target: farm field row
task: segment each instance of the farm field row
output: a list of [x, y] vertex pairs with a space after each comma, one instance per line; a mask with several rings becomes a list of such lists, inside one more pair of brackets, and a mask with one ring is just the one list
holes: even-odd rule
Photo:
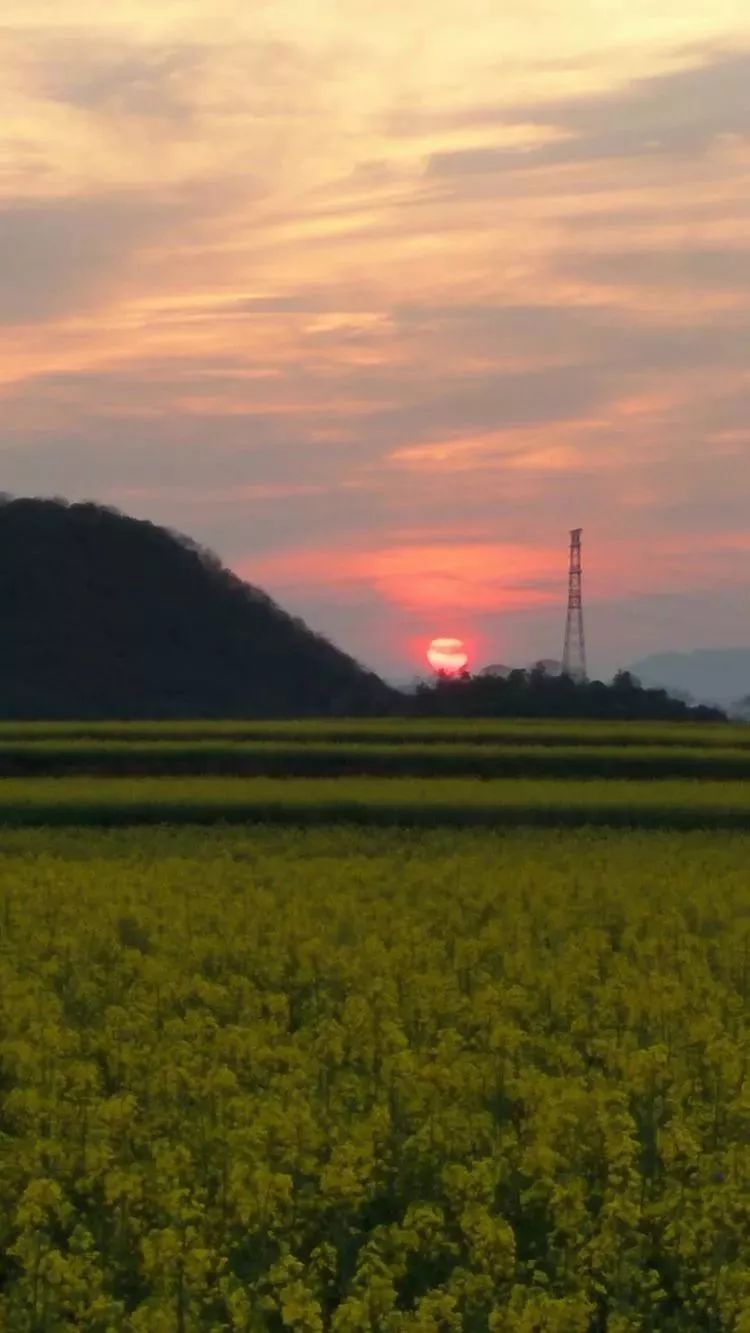
[[157, 778], [54, 778], [0, 779], [0, 824], [7, 826], [57, 824], [103, 825], [171, 823], [326, 823], [444, 825], [572, 825], [595, 824], [653, 827], [750, 827], [750, 784], [738, 782], [707, 783], [692, 780], [626, 781], [436, 778]]
[[533, 719], [451, 719], [382, 718], [376, 719], [317, 719], [302, 721], [246, 721], [240, 720], [165, 722], [0, 722], [0, 742], [82, 740], [217, 742], [244, 741], [278, 741], [299, 745], [307, 743], [380, 743], [394, 745], [469, 743], [475, 745], [535, 745], [639, 747], [645, 745], [697, 748], [750, 749], [750, 726], [741, 724], [707, 723], [655, 723], [572, 721]]
[[645, 744], [628, 746], [464, 743], [441, 741], [411, 743], [326, 741], [236, 740], [128, 740], [111, 738], [0, 741], [0, 777], [72, 774], [131, 775], [198, 775], [316, 777], [370, 776], [395, 777], [546, 777], [647, 778], [688, 777], [715, 780], [750, 778], [750, 749]]
[[0, 882], [0, 1056], [3, 1070], [0, 1157], [0, 1326], [9, 1333], [200, 1333], [208, 1329], [280, 1333], [418, 1333], [482, 1329], [494, 1333], [745, 1330], [750, 1293], [750, 1111], [746, 1075], [750, 940], [746, 893], [750, 835], [582, 830], [189, 829], [77, 830], [5, 831]]

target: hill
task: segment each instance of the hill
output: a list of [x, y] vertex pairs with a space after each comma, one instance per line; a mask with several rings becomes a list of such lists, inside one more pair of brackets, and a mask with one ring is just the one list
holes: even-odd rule
[[750, 647], [700, 650], [689, 652], [666, 652], [645, 657], [632, 666], [633, 673], [646, 685], [681, 691], [700, 701], [716, 703], [726, 707], [750, 694]]
[[237, 578], [212, 554], [185, 537], [92, 503], [68, 504], [61, 500], [0, 499], [0, 718], [251, 717], [373, 713], [386, 709], [392, 693], [378, 678], [275, 604], [267, 595]]

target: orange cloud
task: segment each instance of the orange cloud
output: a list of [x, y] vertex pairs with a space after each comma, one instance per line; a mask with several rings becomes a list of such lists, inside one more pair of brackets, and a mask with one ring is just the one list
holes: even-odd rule
[[500, 543], [448, 543], [361, 550], [321, 549], [288, 551], [241, 564], [239, 571], [252, 582], [266, 583], [273, 588], [286, 589], [318, 584], [343, 591], [366, 584], [389, 603], [415, 611], [480, 611], [545, 605], [560, 596], [553, 584], [560, 572], [560, 553]]
[[[586, 594], [643, 608], [644, 598], [698, 586], [733, 589], [744, 576], [742, 528], [750, 501], [746, 351], [750, 328], [747, 252], [750, 109], [750, 17], [745, 0], [684, 0], [678, 14], [649, 0], [488, 5], [486, 0], [442, 0], [409, 9], [400, 0], [332, 6], [295, 0], [245, 7], [236, 0], [130, 0], [126, 13], [76, 0], [27, 0], [0, 30], [4, 109], [0, 164], [0, 300], [4, 486], [98, 496], [188, 529], [230, 558], [239, 552], [248, 577], [323, 613], [329, 602], [349, 609], [384, 604], [392, 614], [444, 613], [452, 622], [500, 609], [544, 615], [564, 590], [565, 531], [582, 521], [591, 555]], [[718, 596], [706, 594], [695, 619], [735, 629]]]

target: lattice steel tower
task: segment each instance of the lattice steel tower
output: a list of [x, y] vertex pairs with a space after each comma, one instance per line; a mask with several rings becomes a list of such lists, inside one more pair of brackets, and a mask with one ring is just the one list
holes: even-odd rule
[[577, 680], [584, 680], [586, 676], [586, 656], [582, 597], [581, 528], [570, 531], [570, 554], [567, 613], [563, 654], [563, 673]]

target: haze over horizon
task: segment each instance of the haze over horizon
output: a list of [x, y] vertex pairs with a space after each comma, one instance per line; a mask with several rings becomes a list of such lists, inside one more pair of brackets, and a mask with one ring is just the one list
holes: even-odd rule
[[510, 9], [479, 0], [372, 6], [328, 0], [116, 2], [96, 12], [79, 0], [29, 0], [0, 24], [4, 132], [0, 155], [1, 488], [12, 493], [94, 499], [181, 530], [216, 549], [226, 563], [377, 671], [403, 678], [421, 667], [422, 647], [435, 635], [465, 637], [478, 663], [561, 656], [568, 529], [582, 525], [590, 667], [603, 673], [654, 652], [750, 644], [750, 371], [750, 11], [745, 0], [719, 0], [710, 12], [695, 0], [669, 12], [645, 0], [572, 0], [564, 8], [537, 0]]

